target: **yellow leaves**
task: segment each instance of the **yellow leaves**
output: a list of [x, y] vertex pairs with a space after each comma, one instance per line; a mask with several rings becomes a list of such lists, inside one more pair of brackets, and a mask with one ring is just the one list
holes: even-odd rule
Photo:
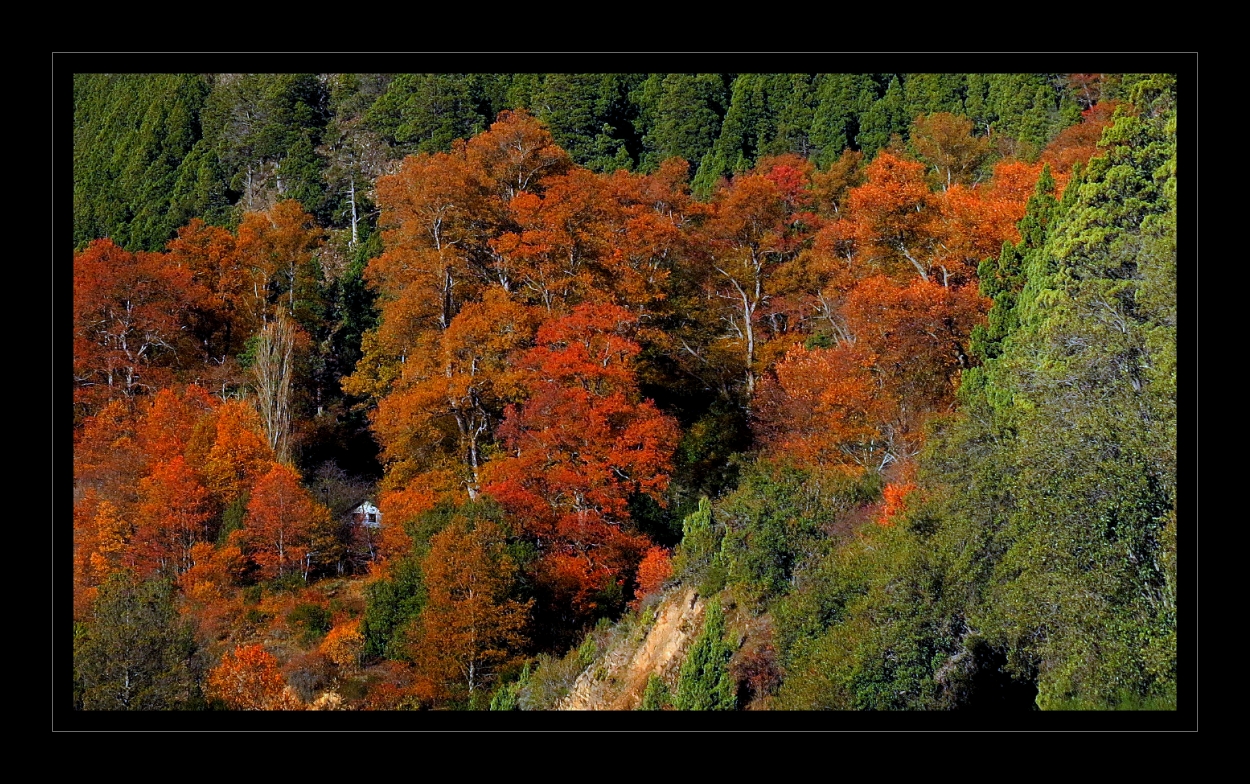
[[97, 547], [90, 557], [92, 570], [97, 581], [102, 582], [110, 574], [120, 568], [134, 528], [122, 518], [117, 508], [108, 501], [101, 501], [93, 522], [97, 533]]
[[326, 635], [319, 647], [319, 651], [328, 659], [336, 665], [345, 669], [353, 669], [357, 667], [364, 650], [364, 637], [359, 628], [359, 622], [351, 621], [334, 626]]
[[226, 505], [235, 500], [269, 469], [275, 458], [264, 436], [260, 420], [254, 409], [241, 401], [232, 400], [219, 407], [215, 419], [215, 438], [201, 471], [206, 486], [217, 498], [221, 504]]

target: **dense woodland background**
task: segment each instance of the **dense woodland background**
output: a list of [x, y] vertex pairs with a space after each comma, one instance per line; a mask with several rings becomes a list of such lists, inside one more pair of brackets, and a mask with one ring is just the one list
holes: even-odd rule
[[[651, 628], [661, 603], [692, 586], [709, 603], [678, 672], [652, 678], [639, 706], [646, 709], [1175, 709], [1177, 691], [1176, 80], [1164, 74], [77, 74], [74, 78], [74, 707], [81, 709], [554, 709], [614, 641]], [[353, 525], [347, 512], [365, 498], [380, 503], [383, 527]]]

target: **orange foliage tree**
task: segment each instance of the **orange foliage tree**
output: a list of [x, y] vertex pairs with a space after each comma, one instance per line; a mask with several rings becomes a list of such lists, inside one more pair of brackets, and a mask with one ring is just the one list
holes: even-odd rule
[[881, 427], [885, 418], [878, 386], [872, 375], [873, 356], [848, 343], [827, 349], [795, 347], [775, 366], [773, 375], [766, 377], [760, 387], [754, 412], [756, 435], [770, 452], [790, 456], [805, 462], [827, 465], [844, 465], [858, 470], [878, 463], [883, 448]]
[[523, 634], [533, 599], [522, 602], [510, 597], [517, 575], [517, 568], [505, 551], [505, 531], [491, 520], [479, 519], [471, 525], [460, 519], [433, 537], [428, 554], [422, 563], [428, 601], [413, 642], [413, 656], [419, 675], [418, 691], [425, 699], [438, 700], [460, 693], [470, 695], [492, 682], [500, 667], [515, 660], [525, 641]]
[[209, 536], [208, 525], [211, 515], [208, 507], [209, 493], [200, 483], [181, 454], [156, 464], [151, 474], [139, 483], [141, 501], [137, 512], [138, 522], [135, 538], [142, 567], [147, 572], [161, 571], [178, 575], [193, 566], [192, 547]]
[[236, 248], [240, 262], [237, 272], [243, 272], [247, 277], [247, 284], [243, 288], [244, 301], [235, 307], [240, 313], [243, 330], [250, 335], [268, 320], [270, 299], [280, 293], [285, 294], [287, 312], [294, 312], [296, 281], [300, 269], [309, 263], [313, 253], [321, 244], [324, 233], [297, 201], [287, 200], [274, 205], [268, 212], [246, 213], [239, 227]]
[[181, 389], [174, 387], [163, 389], [154, 395], [136, 424], [136, 435], [139, 444], [150, 459], [156, 461], [169, 460], [178, 455], [183, 455], [201, 419], [216, 408], [219, 401], [199, 386], [191, 385]]
[[326, 635], [319, 647], [319, 651], [337, 666], [348, 669], [353, 669], [358, 665], [364, 650], [364, 638], [359, 628], [359, 623], [354, 621], [339, 624], [333, 627]]
[[851, 191], [847, 199], [849, 211], [847, 235], [853, 240], [860, 262], [897, 277], [909, 265], [927, 282], [935, 272], [931, 259], [939, 238], [938, 205], [936, 198], [930, 193], [924, 174], [925, 165], [882, 151], [865, 170], [866, 182]]
[[971, 119], [944, 113], [918, 116], [913, 122], [910, 140], [921, 158], [933, 167], [933, 179], [942, 190], [948, 190], [955, 184], [968, 185], [973, 178], [977, 170], [988, 157], [991, 149], [988, 138], [974, 136], [972, 132], [973, 124]]
[[881, 275], [862, 281], [848, 297], [844, 311], [858, 350], [871, 354], [873, 379], [880, 390], [881, 407], [877, 410], [889, 460], [914, 455], [919, 449], [923, 421], [932, 413], [951, 407], [960, 370], [968, 366], [967, 352], [970, 333], [988, 308], [988, 304], [972, 286], [950, 287], [915, 279], [904, 287]]
[[236, 647], [233, 651], [227, 651], [218, 666], [209, 671], [205, 681], [205, 693], [211, 699], [222, 700], [231, 710], [288, 710], [301, 708], [298, 700], [287, 689], [276, 658], [260, 644]]
[[130, 544], [133, 534], [133, 525], [122, 516], [121, 511], [110, 501], [101, 499], [93, 489], [87, 489], [73, 506], [73, 574], [74, 614], [77, 619], [90, 613], [99, 586], [114, 572], [136, 566]]
[[381, 400], [373, 417], [374, 429], [384, 447], [383, 458], [410, 472], [451, 467], [463, 473], [463, 483], [471, 497], [476, 494], [483, 457], [482, 450], [503, 407], [503, 401], [516, 392], [516, 373], [510, 362], [513, 352], [530, 344], [537, 319], [529, 307], [519, 303], [499, 288], [490, 290], [483, 301], [465, 305], [444, 332], [432, 337], [428, 350], [411, 357], [389, 395]]
[[237, 249], [235, 236], [224, 228], [207, 224], [195, 217], [189, 224], [179, 229], [177, 236], [167, 244], [166, 263], [174, 267], [189, 270], [196, 280], [206, 287], [207, 295], [202, 305], [198, 327], [209, 358], [222, 362], [242, 349], [242, 342], [254, 327], [247, 307], [253, 286]]
[[1091, 106], [1082, 112], [1082, 118], [1080, 122], [1063, 130], [1049, 143], [1040, 156], [1039, 163], [1050, 164], [1060, 191], [1074, 165], [1078, 163], [1084, 165], [1093, 157], [1099, 153], [1098, 143], [1104, 130], [1111, 124], [1118, 102], [1114, 101], [1106, 101]]
[[637, 609], [645, 599], [660, 590], [664, 584], [672, 575], [672, 568], [670, 552], [666, 548], [658, 547], [652, 547], [646, 553], [639, 565], [636, 580], [635, 598], [632, 604], [633, 609]]
[[721, 339], [733, 347], [748, 399], [752, 396], [760, 373], [759, 354], [766, 341], [786, 334], [791, 326], [783, 308], [770, 307], [782, 292], [777, 287], [777, 267], [796, 256], [816, 229], [817, 217], [810, 210], [812, 197], [808, 190], [812, 166], [794, 156], [762, 160], [753, 172], [739, 175], [715, 196], [715, 215], [707, 223], [704, 238], [710, 259], [705, 285], [711, 300], [720, 304], [711, 316], [724, 326]]
[[297, 569], [306, 580], [320, 556], [324, 556], [326, 547], [320, 545], [332, 523], [328, 510], [316, 502], [300, 483], [298, 475], [290, 467], [274, 463], [270, 470], [255, 484], [247, 508], [246, 532], [253, 558], [265, 578], [275, 578]]
[[212, 417], [199, 423], [187, 447], [189, 463], [198, 468], [206, 486], [220, 505], [226, 506], [250, 490], [253, 484], [270, 469], [275, 457], [264, 434], [263, 427], [255, 409], [242, 401], [232, 400], [216, 408]]

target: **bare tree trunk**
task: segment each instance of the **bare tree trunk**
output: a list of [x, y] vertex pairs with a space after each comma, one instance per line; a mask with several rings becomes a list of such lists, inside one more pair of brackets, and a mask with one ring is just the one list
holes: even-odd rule
[[358, 221], [356, 200], [355, 196], [354, 173], [351, 173], [349, 183], [349, 193], [351, 208], [351, 247], [355, 247], [358, 241], [358, 232], [357, 227]]
[[289, 440], [291, 425], [291, 385], [293, 372], [294, 328], [289, 318], [280, 312], [276, 319], [265, 326], [260, 335], [253, 364], [251, 369], [257, 392], [257, 407], [262, 419], [270, 445], [281, 462], [290, 463]]

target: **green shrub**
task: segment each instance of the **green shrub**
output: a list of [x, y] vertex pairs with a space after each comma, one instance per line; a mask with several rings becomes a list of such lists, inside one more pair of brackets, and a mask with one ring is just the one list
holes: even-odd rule
[[522, 690], [528, 686], [532, 675], [530, 666], [527, 661], [517, 681], [502, 684], [496, 691], [490, 702], [489, 709], [493, 711], [503, 711], [518, 710]]
[[296, 606], [287, 616], [287, 622], [297, 629], [300, 643], [305, 646], [312, 645], [329, 631], [331, 626], [331, 615], [328, 609], [319, 605], [310, 603], [303, 603]]
[[648, 678], [647, 685], [641, 702], [638, 709], [649, 711], [668, 709], [672, 707], [672, 696], [666, 684], [657, 674], [651, 673]]

